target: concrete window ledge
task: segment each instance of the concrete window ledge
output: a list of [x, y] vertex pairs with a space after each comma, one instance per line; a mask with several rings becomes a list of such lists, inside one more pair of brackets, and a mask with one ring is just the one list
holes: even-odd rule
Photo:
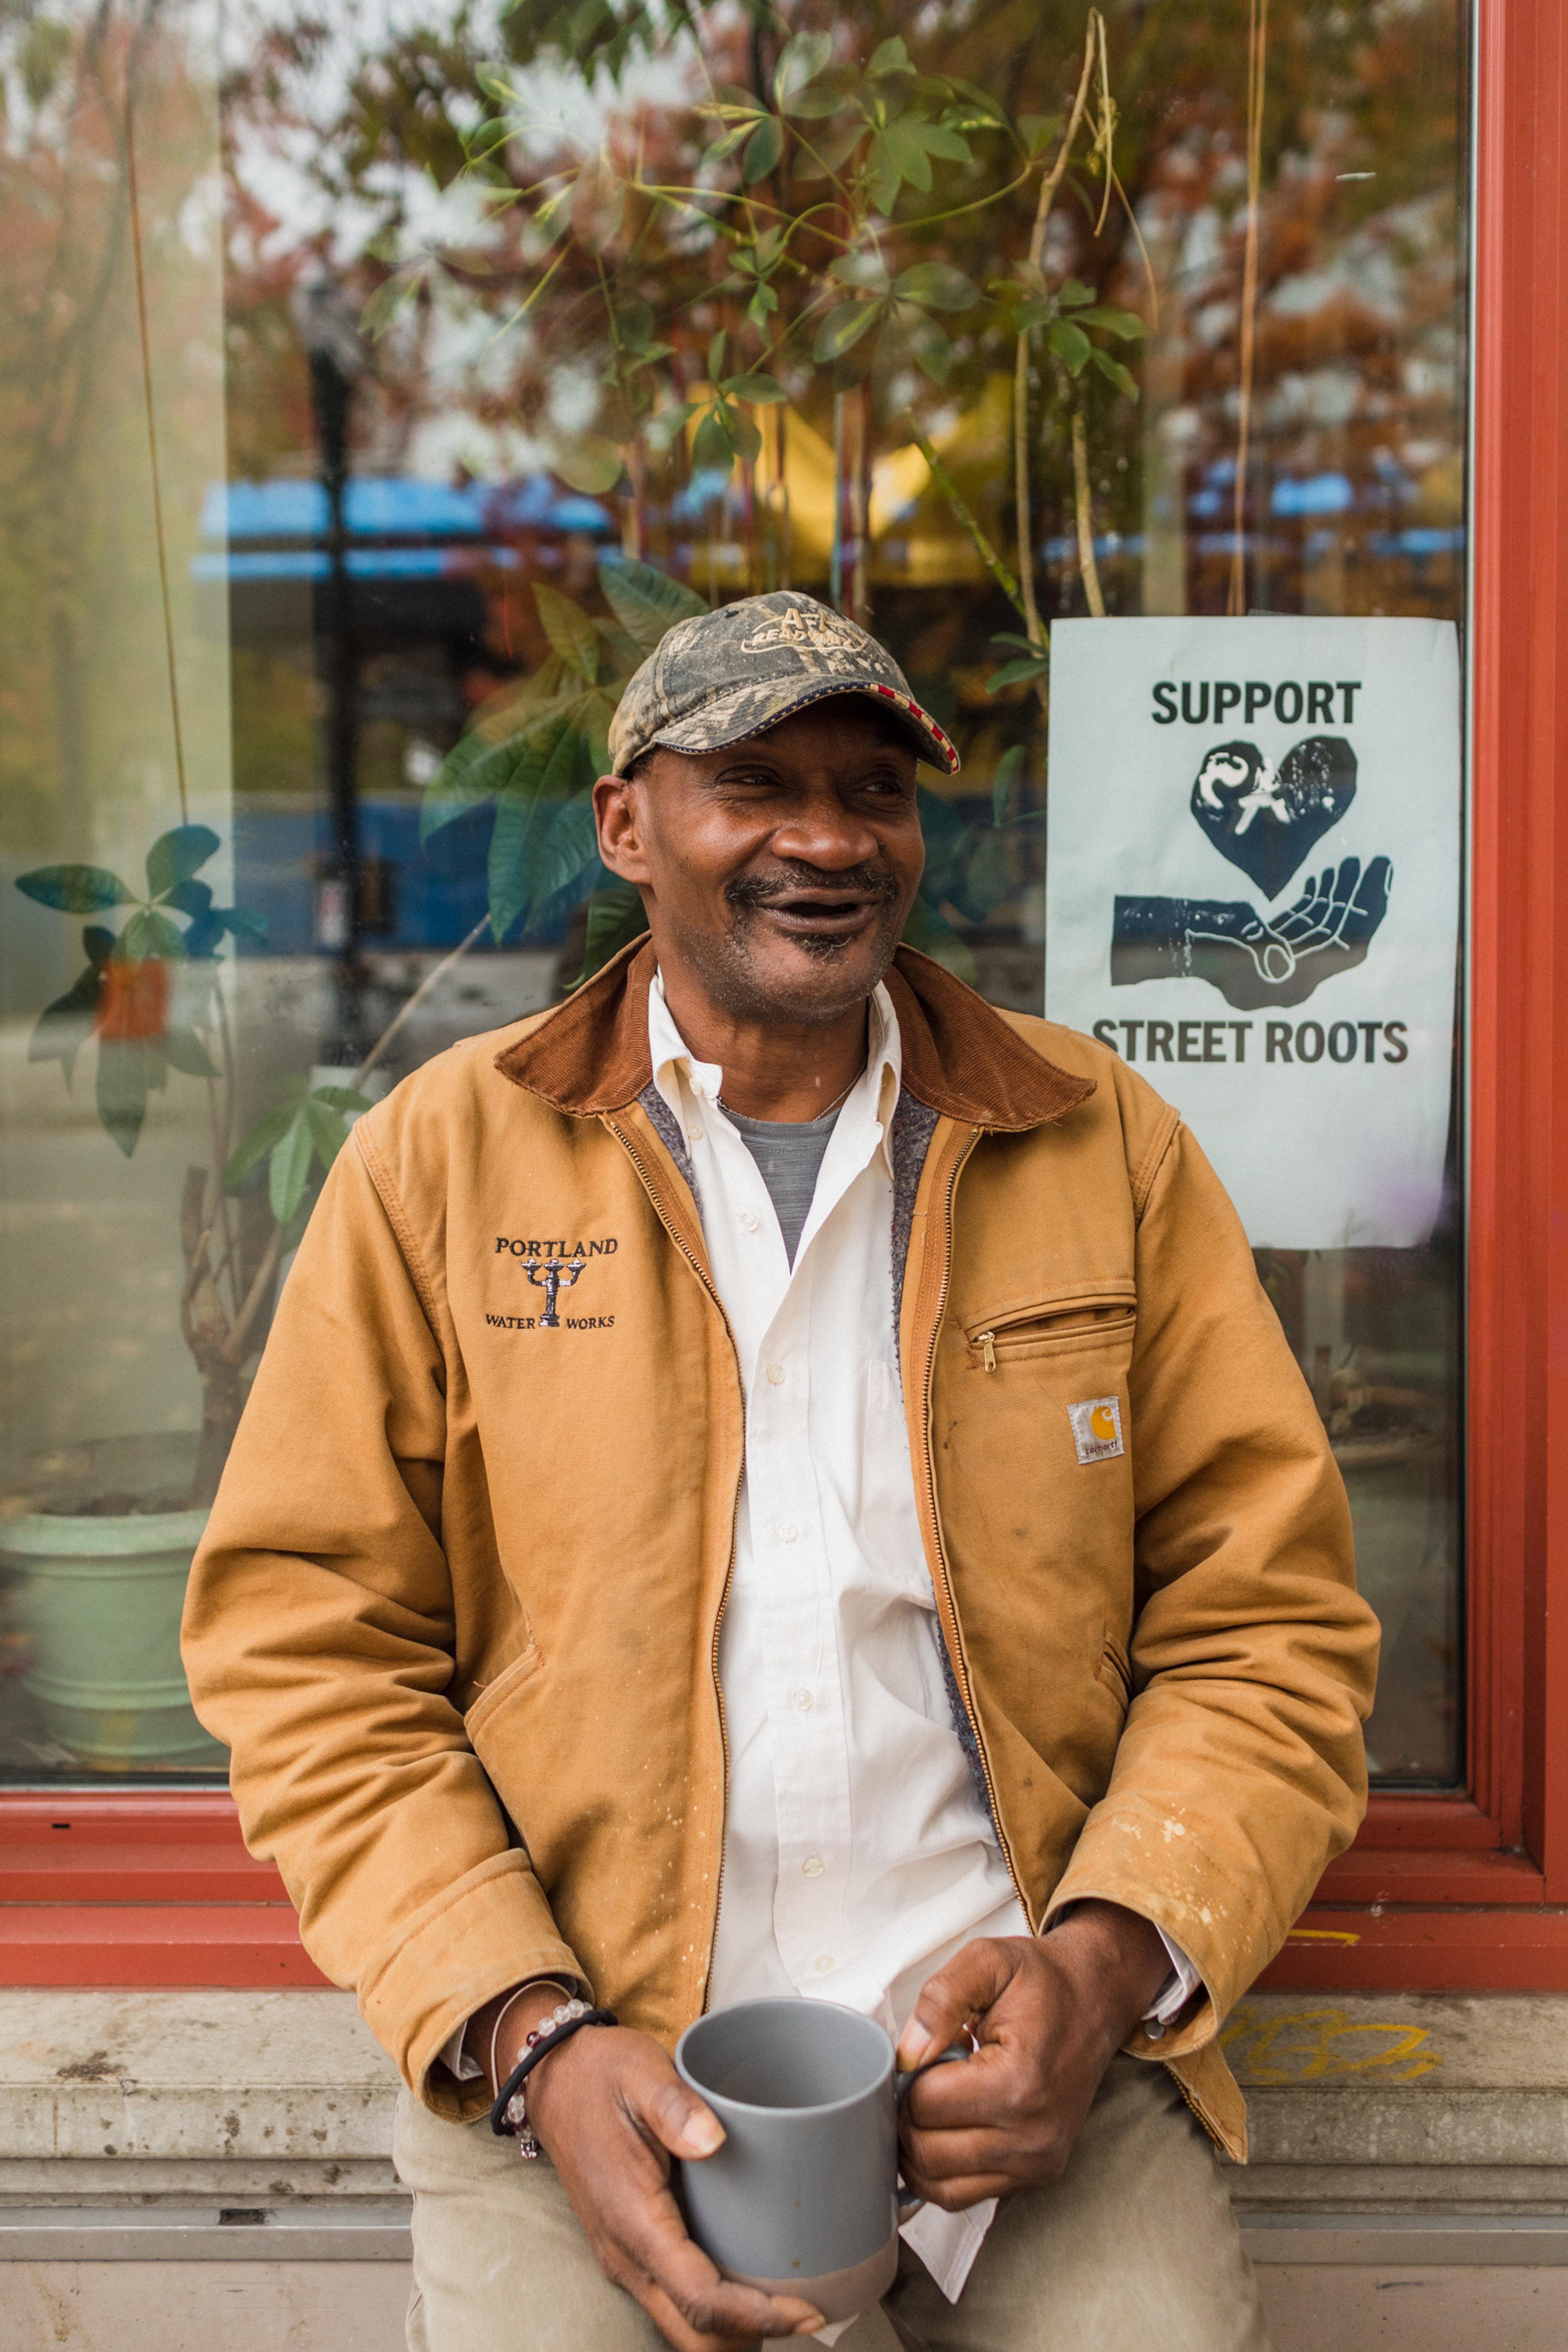
[[[15, 2352], [399, 2352], [408, 2276], [407, 2205], [390, 2162], [395, 2075], [344, 1994], [300, 1988], [270, 1991], [0, 1991], [0, 2343]], [[1470, 2352], [1482, 2340], [1519, 2352], [1560, 2352], [1568, 2340], [1568, 1998], [1256, 1995], [1241, 2005], [1226, 2035], [1251, 2115], [1253, 2161], [1228, 2181], [1260, 2280], [1277, 2352]], [[845, 2338], [844, 2352], [886, 2352], [892, 2338], [875, 2315]]]

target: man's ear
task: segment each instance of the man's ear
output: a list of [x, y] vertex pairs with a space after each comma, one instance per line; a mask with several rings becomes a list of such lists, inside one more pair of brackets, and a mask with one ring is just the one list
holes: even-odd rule
[[609, 775], [599, 778], [593, 788], [592, 798], [601, 857], [606, 867], [622, 880], [641, 884], [651, 879], [643, 845], [636, 779]]

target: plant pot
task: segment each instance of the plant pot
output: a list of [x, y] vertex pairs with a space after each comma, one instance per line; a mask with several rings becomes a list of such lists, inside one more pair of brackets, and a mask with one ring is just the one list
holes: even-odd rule
[[228, 1751], [202, 1728], [192, 1708], [180, 1659], [180, 1622], [188, 1575], [208, 1513], [186, 1509], [98, 1514], [72, 1508], [36, 1510], [0, 1525], [0, 1562], [24, 1579], [13, 1607], [30, 1647], [24, 1682], [47, 1732], [83, 1769], [126, 1775], [158, 1767], [223, 1772]]

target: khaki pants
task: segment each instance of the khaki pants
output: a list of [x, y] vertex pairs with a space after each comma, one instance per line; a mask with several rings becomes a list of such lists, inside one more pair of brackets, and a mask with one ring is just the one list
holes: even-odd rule
[[[949, 2305], [907, 2245], [883, 2309], [906, 2352], [1269, 2352], [1256, 2290], [1216, 2158], [1164, 2068], [1120, 2057], [1113, 2061], [1062, 2179], [1003, 2201], [957, 2305]], [[629, 2295], [603, 2280], [553, 2169], [545, 2162], [525, 2163], [483, 2123], [465, 2128], [436, 2118], [403, 2095], [393, 2138], [397, 2171], [413, 2193], [414, 2293], [408, 2317], [408, 2352], [663, 2352], [664, 2339]], [[851, 2352], [859, 2328], [841, 2343]]]

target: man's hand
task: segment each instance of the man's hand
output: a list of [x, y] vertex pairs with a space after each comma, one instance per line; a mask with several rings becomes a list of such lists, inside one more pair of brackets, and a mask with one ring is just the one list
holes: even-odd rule
[[[727, 2281], [690, 2238], [670, 2185], [671, 2159], [701, 2160], [723, 2144], [724, 2130], [712, 2112], [681, 2080], [664, 2047], [648, 2036], [623, 2029], [587, 2028], [546, 2058], [528, 2079], [526, 2095], [528, 2123], [553, 2164], [605, 2276], [632, 2294], [678, 2352], [739, 2352], [758, 2340], [811, 2334], [823, 2324], [821, 2315], [800, 2299], [770, 2297]], [[527, 2034], [560, 2000], [557, 1990], [543, 1988], [526, 1993], [504, 2017], [495, 2070], [502, 2083], [522, 2054]], [[488, 2023], [476, 2019], [476, 2038], [488, 2063]]]
[[1081, 1904], [1047, 1937], [976, 1940], [926, 1983], [899, 2043], [899, 2064], [911, 2069], [946, 2046], [970, 2023], [981, 2047], [967, 2063], [932, 2069], [912, 2088], [901, 2114], [904, 2179], [912, 2189], [936, 2205], [955, 2210], [1057, 2178], [1063, 2168], [1108, 2064], [1171, 1973], [1168, 1957], [1153, 1924], [1117, 1906], [1096, 1901]]

